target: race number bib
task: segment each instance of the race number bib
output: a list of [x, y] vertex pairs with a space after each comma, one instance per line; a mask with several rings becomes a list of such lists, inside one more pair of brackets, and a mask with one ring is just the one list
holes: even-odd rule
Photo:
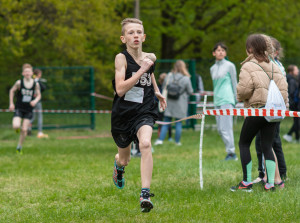
[[32, 97], [28, 95], [23, 95], [22, 99], [22, 103], [23, 102], [27, 103], [30, 102]]
[[127, 101], [139, 103], [143, 103], [144, 91], [144, 89], [139, 87], [132, 87], [125, 95], [124, 100]]

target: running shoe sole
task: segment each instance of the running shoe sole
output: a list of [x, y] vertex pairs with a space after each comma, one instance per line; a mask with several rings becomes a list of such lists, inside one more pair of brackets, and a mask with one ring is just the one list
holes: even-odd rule
[[150, 212], [151, 210], [152, 208], [153, 210], [153, 205], [151, 201], [147, 199], [142, 199], [140, 203], [142, 213], [143, 212]]

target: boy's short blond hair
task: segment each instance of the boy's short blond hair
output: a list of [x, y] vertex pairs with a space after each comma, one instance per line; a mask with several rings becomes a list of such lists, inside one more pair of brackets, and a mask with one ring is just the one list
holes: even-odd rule
[[27, 68], [33, 69], [34, 68], [30, 65], [32, 64], [26, 63], [22, 65], [22, 71], [23, 71]]
[[122, 35], [126, 34], [125, 33], [125, 26], [130, 23], [134, 23], [138, 24], [143, 25], [143, 22], [140, 20], [136, 18], [128, 18], [124, 19], [121, 23], [122, 29]]

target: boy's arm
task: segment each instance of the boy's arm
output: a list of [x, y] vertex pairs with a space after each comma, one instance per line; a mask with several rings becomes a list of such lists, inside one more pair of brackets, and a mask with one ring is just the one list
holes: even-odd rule
[[35, 99], [30, 102], [30, 104], [32, 107], [36, 107], [34, 106], [40, 101], [41, 97], [41, 95], [39, 83], [36, 83], [35, 92], [36, 96]]
[[14, 85], [12, 87], [9, 92], [9, 109], [10, 111], [14, 111], [15, 107], [13, 99], [14, 97], [15, 92], [20, 88], [20, 85], [21, 81], [19, 80], [17, 81], [16, 81]]
[[142, 62], [141, 67], [132, 77], [126, 80], [125, 81], [126, 63], [126, 59], [124, 55], [122, 54], [118, 54], [115, 59], [115, 82], [116, 92], [120, 98], [121, 97], [124, 96], [126, 92], [130, 90], [137, 82], [144, 73], [149, 70], [149, 69], [153, 64], [153, 63], [149, 58], [145, 58]]
[[155, 78], [154, 73], [151, 74], [151, 79], [154, 89], [156, 97], [159, 99], [161, 108], [164, 111], [165, 110], [167, 106], [166, 99], [161, 93], [157, 85]]

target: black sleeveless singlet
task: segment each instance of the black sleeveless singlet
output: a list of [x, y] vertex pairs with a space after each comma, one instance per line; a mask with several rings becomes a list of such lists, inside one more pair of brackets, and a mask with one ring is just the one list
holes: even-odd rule
[[17, 100], [16, 101], [16, 105], [15, 107], [21, 111], [26, 112], [31, 112], [33, 111], [33, 107], [30, 104], [31, 101], [34, 100], [34, 97], [36, 84], [35, 80], [31, 88], [26, 88], [24, 84], [24, 79], [22, 78], [21, 80], [20, 89], [17, 93], [16, 96]]
[[[135, 128], [140, 122], [146, 118], [152, 118], [154, 123], [158, 118], [158, 107], [157, 103], [155, 99], [155, 95], [153, 85], [151, 79], [151, 75], [154, 71], [154, 64], [147, 72], [143, 74], [137, 83], [136, 83], [132, 89], [127, 92], [124, 96], [120, 97], [116, 94], [115, 95], [112, 108], [111, 123], [111, 129], [112, 133], [129, 133], [135, 130]], [[129, 79], [133, 73], [137, 72], [141, 68], [135, 61], [129, 53], [126, 50], [121, 53], [125, 55], [127, 63], [127, 67], [125, 76], [125, 80]], [[127, 97], [130, 98], [130, 92], [133, 88], [139, 91], [143, 91], [144, 93], [141, 103], [126, 99]], [[116, 93], [115, 80], [111, 81], [114, 89]]]

